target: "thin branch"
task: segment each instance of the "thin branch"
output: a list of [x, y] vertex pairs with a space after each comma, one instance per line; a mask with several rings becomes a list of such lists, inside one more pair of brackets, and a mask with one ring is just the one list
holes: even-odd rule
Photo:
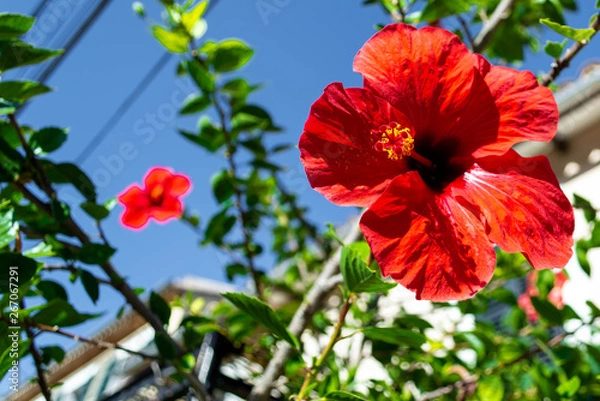
[[555, 60], [550, 71], [544, 76], [540, 82], [541, 85], [546, 86], [550, 85], [559, 75], [563, 70], [567, 68], [572, 60], [589, 42], [594, 35], [600, 30], [600, 15], [599, 13], [589, 26], [595, 31], [590, 40], [583, 41], [574, 43], [559, 60]]
[[[43, 367], [43, 360], [41, 355], [36, 347], [34, 339], [35, 335], [33, 331], [26, 320], [24, 323], [27, 336], [30, 340], [29, 351], [33, 358], [37, 373], [37, 381], [40, 387], [40, 389], [46, 401], [52, 401], [52, 397], [50, 388], [47, 381]], [[25, 311], [25, 305], [22, 299], [20, 305], [21, 309]]]
[[66, 331], [56, 326], [50, 326], [38, 323], [31, 323], [32, 326], [44, 332], [54, 333], [62, 336], [67, 337], [79, 342], [87, 343], [102, 349], [116, 349], [124, 351], [131, 354], [139, 356], [145, 359], [157, 360], [161, 360], [160, 357], [129, 349], [122, 346], [117, 343], [113, 343], [80, 336]]
[[[304, 301], [296, 311], [288, 327], [290, 332], [299, 338], [308, 326], [315, 312], [320, 309], [327, 296], [337, 284], [337, 280], [332, 280], [340, 271], [339, 265], [341, 258], [341, 247], [335, 253], [325, 264], [321, 273], [307, 294]], [[274, 383], [282, 374], [285, 363], [293, 353], [292, 347], [287, 343], [280, 342], [275, 353], [265, 369], [263, 375], [259, 378], [249, 396], [248, 401], [268, 401], [270, 390]], [[358, 219], [352, 219], [349, 223], [351, 226], [351, 230], [344, 240], [344, 243], [353, 243], [361, 237], [361, 233], [358, 227]]]
[[502, 0], [488, 20], [484, 22], [481, 31], [478, 33], [473, 42], [473, 52], [480, 53], [485, 48], [502, 22], [509, 17], [516, 2], [516, 0]]

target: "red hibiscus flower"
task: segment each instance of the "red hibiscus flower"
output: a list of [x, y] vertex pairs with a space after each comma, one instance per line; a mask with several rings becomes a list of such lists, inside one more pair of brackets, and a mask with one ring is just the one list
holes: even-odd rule
[[403, 24], [388, 25], [366, 43], [355, 58], [354, 69], [364, 76], [364, 88], [345, 88], [339, 83], [330, 84], [312, 107], [299, 144], [302, 160], [311, 186], [337, 205], [369, 207], [361, 219], [361, 228], [384, 275], [389, 276], [416, 293], [417, 298], [439, 301], [468, 299], [488, 283], [495, 267], [494, 244], [509, 252], [523, 252], [535, 269], [563, 267], [570, 258], [574, 223], [572, 207], [562, 192], [545, 156], [524, 159], [511, 149], [514, 144], [526, 140], [550, 141], [557, 131], [558, 108], [550, 90], [539, 86], [534, 74], [491, 65], [482, 56], [470, 53], [458, 37], [442, 29], [428, 27], [419, 29]]
[[183, 205], [180, 198], [188, 192], [191, 187], [190, 179], [186, 176], [181, 174], [174, 174], [171, 169], [160, 167], [154, 167], [149, 170], [144, 179], [144, 188], [134, 184], [129, 187], [117, 197], [118, 201], [125, 206], [125, 210], [121, 216], [121, 221], [124, 226], [134, 229], [140, 229], [147, 225], [151, 217], [161, 223], [170, 219], [182, 217], [183, 209]]
[[[521, 294], [518, 299], [518, 305], [526, 314], [529, 321], [533, 323], [537, 322], [539, 320], [539, 316], [531, 300], [531, 297], [536, 297], [540, 295], [537, 285], [537, 279], [538, 277], [537, 272], [530, 272], [527, 277], [527, 284], [525, 293]], [[558, 308], [562, 308], [564, 305], [562, 294], [563, 287], [568, 278], [565, 273], [561, 271], [555, 274], [553, 287], [550, 291], [547, 298], [549, 302], [550, 302]]]

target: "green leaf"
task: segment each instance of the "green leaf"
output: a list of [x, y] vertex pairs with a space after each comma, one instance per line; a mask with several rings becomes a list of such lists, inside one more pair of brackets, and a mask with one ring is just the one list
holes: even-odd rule
[[574, 193], [574, 199], [573, 206], [582, 210], [587, 221], [590, 222], [594, 221], [596, 217], [596, 211], [594, 207], [591, 202], [584, 198]]
[[97, 196], [95, 186], [86, 174], [77, 166], [75, 164], [69, 163], [54, 164], [45, 160], [42, 164], [51, 182], [57, 184], [72, 184], [88, 201], [95, 202]]
[[396, 283], [389, 283], [384, 281], [380, 278], [378, 273], [368, 268], [366, 264], [361, 257], [358, 251], [346, 246], [342, 250], [340, 266], [341, 272], [344, 278], [345, 287], [352, 293], [369, 292], [383, 292], [395, 287]]
[[280, 128], [275, 127], [269, 114], [267, 111], [260, 107], [255, 105], [245, 105], [235, 112], [232, 118], [232, 131], [236, 132], [247, 131], [257, 129], [268, 131], [276, 131]]
[[214, 77], [208, 70], [205, 66], [201, 65], [198, 61], [194, 60], [184, 60], [182, 63], [189, 74], [197, 85], [204, 93], [209, 94], [215, 92], [215, 81]]
[[491, 298], [508, 305], [512, 305], [513, 306], [517, 304], [517, 300], [513, 292], [503, 287], [499, 287], [495, 289], [489, 293]]
[[574, 376], [568, 380], [560, 384], [556, 389], [557, 393], [562, 397], [567, 398], [571, 398], [576, 394], [579, 389], [581, 385], [581, 381], [578, 376]]
[[227, 265], [226, 268], [226, 274], [229, 281], [232, 281], [235, 277], [236, 276], [240, 275], [244, 276], [248, 275], [248, 269], [243, 265], [239, 263], [232, 263], [234, 264]]
[[101, 315], [95, 314], [90, 314], [80, 313], [69, 303], [63, 299], [55, 298], [42, 308], [39, 312], [32, 316], [32, 320], [37, 323], [53, 326], [68, 327], [77, 325], [91, 319], [95, 319]]
[[49, 87], [32, 81], [5, 81], [0, 83], [0, 97], [5, 99], [22, 103], [35, 96], [52, 91]]
[[540, 299], [537, 297], [531, 297], [531, 301], [534, 307], [540, 316], [544, 319], [551, 324], [556, 325], [563, 325], [564, 321], [562, 313], [559, 309], [547, 300]]
[[94, 202], [83, 202], [80, 206], [89, 216], [98, 221], [102, 220], [109, 216], [110, 211], [103, 205], [99, 205]]
[[115, 252], [116, 250], [108, 245], [104, 244], [91, 243], [87, 243], [82, 246], [80, 251], [78, 255], [78, 258], [81, 262], [92, 265], [100, 265], [106, 263]]
[[182, 107], [180, 110], [180, 114], [183, 115], [194, 114], [202, 111], [212, 104], [212, 102], [208, 96], [204, 95], [193, 94], [187, 97]]
[[562, 43], [551, 41], [547, 41], [545, 46], [544, 49], [546, 53], [555, 59], [559, 59], [560, 58], [567, 43], [567, 39], [565, 39]]
[[21, 173], [26, 162], [24, 157], [19, 152], [14, 149], [0, 136], [0, 180], [7, 182], [15, 181]]
[[213, 193], [216, 199], [219, 203], [223, 203], [232, 197], [235, 192], [235, 184], [233, 178], [227, 170], [222, 170], [212, 177], [212, 185]]
[[47, 301], [51, 301], [54, 299], [61, 299], [68, 302], [68, 296], [64, 287], [60, 284], [54, 281], [50, 280], [42, 280], [36, 284], [37, 289], [41, 292], [41, 294]]
[[95, 305], [99, 297], [99, 284], [97, 278], [89, 272], [87, 270], [81, 269], [79, 275], [83, 286], [86, 292]]
[[575, 252], [577, 260], [583, 271], [589, 276], [591, 275], [591, 266], [588, 259], [588, 249], [582, 241], [578, 241], [575, 248]]
[[504, 384], [500, 376], [496, 375], [487, 375], [477, 381], [477, 394], [481, 400], [490, 401], [502, 401], [504, 398]]
[[222, 92], [228, 94], [231, 99], [231, 104], [238, 107], [245, 104], [248, 95], [260, 87], [259, 85], [250, 85], [245, 79], [241, 78], [237, 78], [232, 80], [225, 83], [221, 89]]
[[199, 133], [198, 135], [181, 130], [178, 131], [183, 137], [200, 146], [212, 153], [214, 153], [220, 149], [225, 143], [225, 137], [221, 129], [214, 125], [208, 117], [204, 116], [199, 120]]
[[433, 22], [448, 16], [459, 14], [469, 11], [470, 6], [468, 1], [462, 0], [430, 0], [421, 13], [421, 21], [426, 22]]
[[37, 258], [53, 256], [55, 255], [51, 245], [45, 243], [45, 242], [41, 242], [29, 250], [23, 252], [23, 255], [32, 258]]
[[328, 230], [322, 235], [326, 238], [336, 241], [339, 245], [343, 246], [344, 244], [342, 240], [337, 233], [333, 224], [327, 222]]
[[593, 303], [593, 302], [589, 300], [585, 302], [587, 304], [591, 311], [591, 315], [592, 319], [596, 319], [600, 318], [600, 308]]
[[68, 129], [63, 129], [55, 127], [46, 127], [34, 133], [29, 140], [29, 144], [35, 154], [38, 155], [48, 153], [58, 149], [66, 140], [67, 138]]
[[393, 327], [385, 328], [387, 327], [366, 327], [361, 330], [367, 339], [381, 341], [390, 344], [401, 346], [406, 346], [415, 348], [419, 348], [427, 341], [425, 335], [410, 330]]
[[186, 53], [188, 50], [188, 46], [190, 39], [188, 36], [183, 33], [175, 32], [170, 31], [160, 26], [153, 26], [152, 31], [155, 38], [169, 51], [175, 53]]
[[329, 393], [324, 397], [320, 399], [323, 401], [367, 401], [366, 399], [361, 396], [358, 396], [354, 394], [348, 392], [342, 391], [334, 391]]
[[35, 260], [31, 259], [19, 254], [13, 253], [0, 253], [0, 293], [6, 293], [10, 291], [14, 291], [17, 288], [22, 287], [34, 277], [38, 270], [38, 266]]
[[229, 233], [234, 226], [237, 220], [235, 216], [227, 215], [227, 209], [225, 209], [220, 212], [214, 215], [209, 222], [207, 227], [205, 231], [205, 237], [203, 241], [202, 240], [202, 245], [205, 245], [211, 242], [217, 245], [221, 245], [225, 236]]
[[13, 14], [4, 12], [0, 14], [0, 40], [4, 40], [15, 39], [29, 31], [33, 25], [35, 18], [19, 14]]
[[154, 340], [156, 345], [159, 353], [162, 358], [166, 360], [172, 360], [177, 358], [177, 350], [172, 340], [168, 336], [167, 334], [160, 332], [156, 332]]
[[19, 105], [19, 103], [10, 101], [0, 98], [0, 115], [7, 115], [15, 113], [16, 110]]
[[257, 321], [266, 327], [277, 337], [287, 342], [298, 350], [299, 348], [299, 343], [297, 338], [287, 330], [286, 326], [276, 313], [270, 306], [256, 298], [251, 297], [242, 293], [222, 293], [223, 297], [227, 299], [239, 309], [248, 314]]
[[228, 39], [220, 42], [211, 54], [209, 59], [217, 72], [228, 72], [236, 70], [245, 65], [251, 58], [254, 52], [250, 47], [240, 40], [234, 39]]
[[9, 209], [7, 210], [0, 210], [0, 249], [5, 247], [11, 243], [16, 237], [18, 232], [19, 226], [18, 222], [14, 221], [14, 209]]
[[150, 295], [149, 303], [150, 309], [155, 315], [157, 315], [160, 320], [164, 325], [168, 325], [171, 314], [171, 308], [167, 302], [165, 301], [163, 297], [156, 293], [152, 291]]
[[197, 39], [203, 36], [207, 29], [207, 25], [205, 21], [201, 19], [207, 9], [208, 1], [202, 1], [189, 11], [181, 14], [181, 22], [183, 26], [189, 34], [193, 37]]
[[594, 35], [595, 31], [593, 28], [577, 29], [564, 25], [554, 22], [547, 18], [543, 18], [545, 19], [540, 19], [540, 22], [559, 34], [563, 36], [574, 40], [580, 42], [587, 41]]
[[12, 42], [0, 42], [0, 74], [10, 69], [33, 64], [39, 63], [62, 53], [62, 50], [52, 50], [36, 48], [28, 44], [18, 41]]
[[63, 361], [66, 354], [62, 348], [58, 346], [45, 346], [40, 348], [43, 364], [47, 366], [53, 361], [57, 363], [61, 363]]

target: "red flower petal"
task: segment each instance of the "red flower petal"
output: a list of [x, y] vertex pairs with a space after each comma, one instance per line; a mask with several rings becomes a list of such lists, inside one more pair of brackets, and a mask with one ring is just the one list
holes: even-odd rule
[[361, 229], [381, 268], [383, 276], [390, 276], [407, 288], [416, 292], [417, 298], [438, 301], [459, 300], [471, 297], [488, 283], [492, 276], [495, 265], [495, 253], [478, 218], [447, 194], [434, 193], [425, 184], [415, 171], [399, 177], [392, 182], [385, 193], [366, 211], [361, 220]]
[[407, 170], [404, 161], [390, 161], [384, 153], [375, 151], [370, 131], [394, 121], [405, 127], [411, 127], [410, 123], [404, 115], [391, 107], [388, 103], [365, 90], [357, 88], [345, 89], [339, 82], [328, 86], [321, 97], [313, 104], [299, 144], [302, 160], [311, 186], [331, 201], [339, 205], [360, 206], [369, 206], [385, 189], [392, 178]]
[[159, 207], [154, 207], [149, 211], [150, 215], [158, 221], [164, 221], [175, 218], [180, 218], [183, 212], [183, 205], [181, 201], [175, 198], [166, 198], [163, 202]]
[[559, 117], [558, 108], [552, 92], [547, 88], [539, 85], [535, 75], [528, 71], [519, 71], [506, 67], [492, 66], [482, 56], [478, 55], [479, 59], [480, 70], [493, 97], [500, 117], [496, 141], [478, 150], [473, 156], [480, 157], [494, 155], [502, 155], [515, 144], [527, 140], [547, 142], [555, 136]]
[[168, 181], [172, 178], [174, 174], [173, 174], [172, 170], [162, 167], [155, 167], [150, 169], [146, 175], [144, 179], [144, 183], [147, 190], [151, 189], [150, 190], [154, 187], [158, 185], [162, 185], [162, 186], [166, 185]]
[[481, 159], [459, 180], [452, 184], [452, 192], [457, 196], [463, 196], [466, 200], [479, 208], [489, 231], [489, 239], [507, 252], [522, 252], [535, 269], [564, 267], [572, 255], [574, 220], [573, 210], [569, 201], [560, 189], [546, 157], [523, 158], [513, 151], [509, 151], [506, 155]]
[[[493, 142], [497, 134], [498, 113], [488, 89], [475, 68], [477, 60], [456, 35], [442, 29], [428, 27], [419, 29], [402, 23], [387, 26], [367, 41], [355, 58], [354, 69], [365, 77], [365, 86], [387, 100], [396, 108], [406, 114], [416, 129], [415, 144], [416, 148], [425, 143], [428, 148], [453, 146], [455, 155], [468, 155], [482, 145]], [[482, 135], [481, 123], [492, 128], [484, 131], [487, 135]]]
[[121, 221], [124, 226], [135, 229], [139, 229], [145, 226], [148, 222], [150, 218], [150, 212], [146, 209], [139, 209], [130, 207], [125, 210], [121, 216]]
[[149, 206], [150, 202], [148, 197], [145, 191], [137, 185], [132, 185], [123, 192], [117, 196], [117, 200], [127, 208], [145, 208]]
[[190, 179], [186, 176], [182, 174], [174, 174], [170, 182], [170, 187], [168, 191], [169, 195], [175, 197], [184, 195], [188, 192], [191, 187], [191, 183]]

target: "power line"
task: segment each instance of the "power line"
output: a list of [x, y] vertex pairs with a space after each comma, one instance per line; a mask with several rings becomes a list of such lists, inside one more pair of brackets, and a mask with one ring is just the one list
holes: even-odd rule
[[135, 102], [139, 96], [143, 93], [149, 84], [162, 70], [167, 63], [172, 58], [172, 53], [164, 53], [158, 60], [133, 90], [116, 109], [99, 131], [94, 135], [88, 144], [75, 159], [76, 164], [80, 164], [86, 161], [95, 147], [99, 145], [107, 134], [111, 131]]
[[[93, 149], [97, 147], [124, 116], [138, 98], [147, 88], [152, 81], [162, 70], [166, 65], [173, 55], [170, 53], [165, 53], [160, 57], [133, 90], [115, 110], [98, 132], [93, 136], [91, 140], [75, 159], [76, 164], [80, 164], [86, 161], [92, 153]], [[208, 6], [205, 15], [218, 3], [218, 0], [212, 0]]]

